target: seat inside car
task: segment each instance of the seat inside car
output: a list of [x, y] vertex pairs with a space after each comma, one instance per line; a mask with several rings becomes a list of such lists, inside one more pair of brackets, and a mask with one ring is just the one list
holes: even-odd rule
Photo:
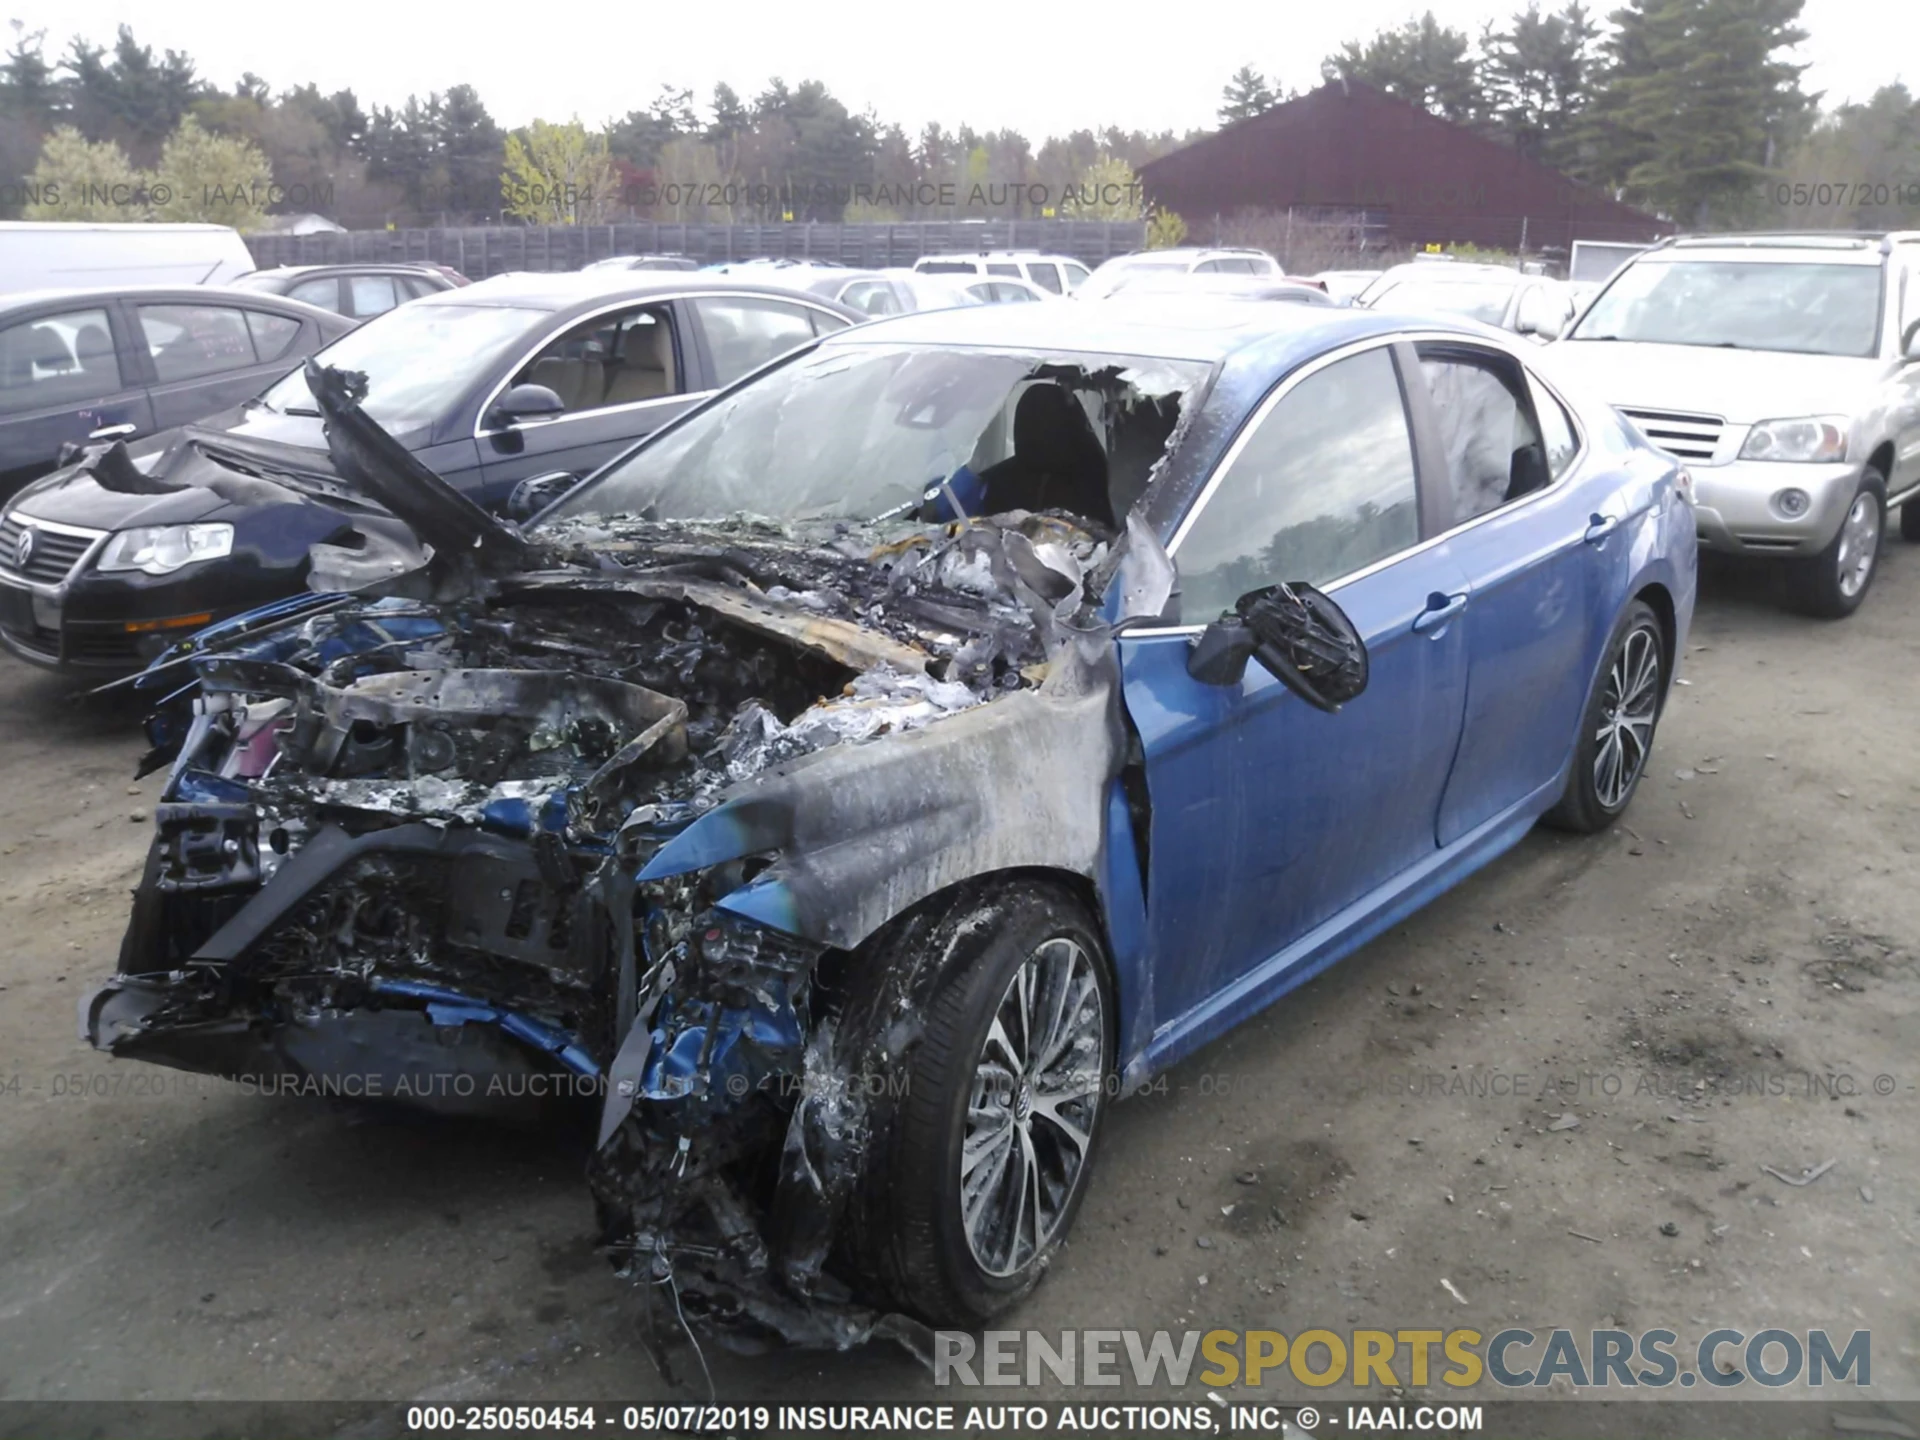
[[104, 376], [118, 382], [117, 364], [111, 339], [104, 327], [96, 323], [88, 323], [79, 328], [75, 338], [75, 352], [80, 370], [89, 377]]
[[1032, 385], [1020, 397], [1014, 409], [1012, 455], [980, 473], [984, 487], [984, 514], [1014, 510], [1064, 510], [1110, 529], [1114, 527], [1106, 451], [1079, 401], [1066, 386], [1050, 381]]
[[626, 404], [674, 394], [677, 390], [672, 339], [669, 326], [657, 317], [644, 316], [626, 328], [622, 337], [620, 358], [610, 367], [604, 403], [610, 405]]

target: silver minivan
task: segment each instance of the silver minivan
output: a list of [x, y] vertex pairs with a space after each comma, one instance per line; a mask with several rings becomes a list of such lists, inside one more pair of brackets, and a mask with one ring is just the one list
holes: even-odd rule
[[1656, 445], [1685, 462], [1692, 476], [1699, 538], [1706, 549], [1786, 563], [1798, 606], [1815, 615], [1842, 618], [1857, 609], [1873, 579], [1887, 511], [1899, 507], [1903, 537], [1920, 543], [1920, 233], [1727, 235], [1678, 238], [1653, 247], [1621, 268], [1554, 348], [1563, 371], [1615, 406]]

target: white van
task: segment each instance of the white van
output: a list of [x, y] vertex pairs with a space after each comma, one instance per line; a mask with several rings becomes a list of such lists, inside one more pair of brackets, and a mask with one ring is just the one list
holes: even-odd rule
[[0, 222], [0, 294], [53, 289], [110, 288], [132, 285], [224, 284], [255, 268], [255, 263], [239, 234], [230, 227], [208, 224], [51, 222]]

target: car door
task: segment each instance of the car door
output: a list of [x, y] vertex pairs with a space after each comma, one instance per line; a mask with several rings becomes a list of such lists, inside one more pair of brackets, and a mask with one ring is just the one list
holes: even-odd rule
[[[700, 383], [698, 361], [682, 330], [682, 309], [669, 301], [625, 305], [574, 321], [558, 332], [500, 386], [481, 416], [476, 436], [481, 456], [484, 505], [503, 506], [520, 479], [561, 470], [583, 477], [696, 402]], [[491, 407], [509, 386], [524, 383], [544, 385], [559, 395], [565, 410], [555, 418], [506, 425]]]
[[1609, 513], [1616, 482], [1604, 474], [1581, 478], [1575, 429], [1565, 408], [1510, 354], [1467, 341], [1418, 342], [1419, 379], [1444, 465], [1443, 524], [1455, 557], [1468, 576], [1474, 599], [1462, 621], [1468, 648], [1468, 696], [1461, 742], [1440, 810], [1437, 839], [1447, 846], [1554, 781], [1566, 758], [1586, 696], [1596, 624], [1592, 613], [1603, 588], [1602, 566], [1624, 541], [1626, 515]]
[[126, 427], [125, 439], [153, 432], [152, 407], [126, 352], [124, 325], [114, 306], [102, 304], [38, 313], [0, 326], [0, 499], [54, 465], [64, 444], [83, 443], [98, 432]]
[[269, 311], [201, 302], [141, 302], [132, 307], [152, 379], [148, 391], [155, 426], [162, 429], [198, 420], [253, 397], [286, 372], [303, 328], [302, 322]]
[[[1435, 816], [1458, 741], [1466, 691], [1466, 579], [1445, 543], [1422, 544], [1431, 460], [1419, 466], [1403, 391], [1412, 357], [1389, 342], [1372, 342], [1297, 372], [1268, 398], [1235, 442], [1170, 542], [1179, 584], [1179, 626], [1123, 632], [1119, 643], [1125, 700], [1142, 748], [1149, 807], [1148, 917], [1157, 953], [1154, 1008], [1166, 1024], [1276, 975], [1295, 962], [1286, 952], [1376, 889], [1435, 855]], [[1186, 674], [1191, 635], [1248, 591], [1285, 580], [1322, 586], [1350, 617], [1369, 649], [1368, 689], [1333, 715], [1313, 709], [1255, 662], [1236, 686], [1205, 685]]]

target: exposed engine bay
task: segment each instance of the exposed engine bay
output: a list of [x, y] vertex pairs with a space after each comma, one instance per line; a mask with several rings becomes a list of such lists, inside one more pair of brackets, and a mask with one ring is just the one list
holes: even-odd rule
[[845, 1259], [845, 1207], [860, 1170], [868, 1104], [913, 1036], [922, 976], [878, 972], [875, 956], [924, 899], [988, 874], [1045, 866], [1099, 880], [1109, 797], [1126, 754], [1111, 627], [1166, 605], [1172, 570], [1154, 535], [1136, 521], [1116, 530], [1060, 509], [868, 522], [565, 520], [522, 532], [459, 499], [359, 412], [352, 375], [309, 369], [340, 472], [393, 513], [314, 553], [315, 593], [210, 633], [158, 664], [144, 683], [173, 691], [151, 723], [147, 768], [171, 771], [116, 977], [83, 1004], [84, 1036], [112, 1054], [230, 1077], [292, 1077], [343, 1093], [476, 1112], [539, 1081], [604, 1105], [591, 1181], [614, 1259], [645, 1287], [667, 1332], [692, 1317], [730, 1338], [845, 1346], [902, 1323], [866, 1306]]

